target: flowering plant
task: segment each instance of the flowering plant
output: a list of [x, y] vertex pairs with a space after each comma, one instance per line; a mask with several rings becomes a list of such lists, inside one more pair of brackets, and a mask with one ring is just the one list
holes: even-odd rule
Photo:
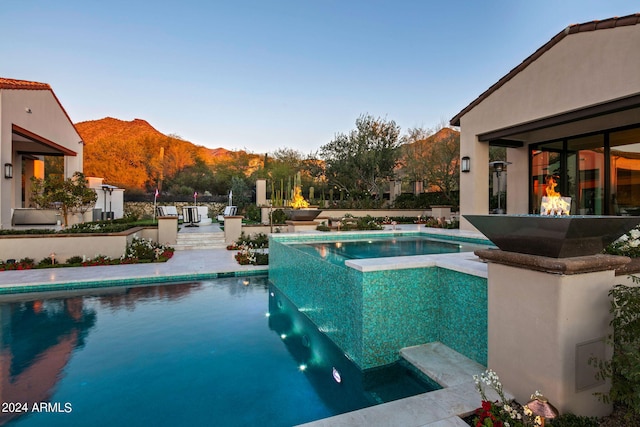
[[640, 229], [637, 227], [623, 235], [604, 249], [605, 253], [616, 255], [628, 256], [633, 258], [640, 257]]
[[[516, 427], [539, 426], [545, 425], [540, 417], [533, 417], [533, 413], [525, 406], [524, 408], [512, 399], [507, 399], [504, 393], [502, 384], [499, 379], [498, 375], [489, 368], [483, 374], [473, 376], [476, 388], [480, 395], [482, 400], [481, 408], [477, 409], [473, 424], [476, 427], [488, 426], [489, 427]], [[490, 388], [497, 394], [499, 399], [495, 401], [490, 401], [486, 395], [485, 386]], [[541, 395], [537, 390], [535, 396]]]

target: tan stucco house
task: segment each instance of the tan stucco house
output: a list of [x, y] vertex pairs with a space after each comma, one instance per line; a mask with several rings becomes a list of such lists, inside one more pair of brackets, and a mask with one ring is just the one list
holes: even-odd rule
[[[571, 214], [598, 215], [640, 215], [640, 13], [632, 15], [573, 25], [563, 30], [488, 89], [450, 120], [451, 125], [461, 127], [461, 157], [470, 164], [469, 172], [461, 172], [460, 214], [489, 214], [489, 146], [507, 146], [508, 173], [507, 178], [507, 205], [509, 214], [538, 213], [547, 175], [555, 176], [558, 182], [557, 190], [564, 196], [571, 196]], [[463, 219], [460, 228], [472, 230], [472, 226]]]
[[30, 180], [31, 176], [44, 177], [45, 156], [59, 156], [64, 158], [64, 178], [70, 177], [77, 171], [83, 171], [83, 142], [71, 120], [49, 84], [5, 78], [0, 78], [0, 166], [4, 169], [0, 176], [0, 228], [10, 228], [14, 209], [29, 208]]

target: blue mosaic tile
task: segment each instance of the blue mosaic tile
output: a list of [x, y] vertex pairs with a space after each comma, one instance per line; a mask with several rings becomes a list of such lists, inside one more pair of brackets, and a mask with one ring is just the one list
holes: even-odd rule
[[363, 370], [397, 361], [400, 348], [438, 341], [486, 366], [487, 360], [487, 279], [435, 267], [364, 272], [326, 262], [287, 243], [292, 240], [303, 241], [307, 236], [296, 239], [272, 239], [270, 246], [269, 280], [281, 291]]
[[151, 284], [174, 283], [204, 280], [212, 279], [220, 277], [241, 277], [267, 274], [268, 270], [256, 270], [226, 273], [205, 273], [165, 276], [141, 277], [137, 278], [113, 280], [104, 280], [82, 281], [59, 284], [44, 284], [0, 287], [0, 295], [18, 294], [39, 292], [84, 289], [107, 287], [130, 286], [144, 284]]

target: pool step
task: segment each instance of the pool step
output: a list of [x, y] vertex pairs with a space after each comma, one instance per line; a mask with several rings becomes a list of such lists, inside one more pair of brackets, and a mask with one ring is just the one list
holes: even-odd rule
[[218, 249], [227, 247], [225, 240], [224, 232], [214, 232], [208, 233], [178, 233], [177, 237], [177, 241], [174, 247], [177, 250], [210, 249]]

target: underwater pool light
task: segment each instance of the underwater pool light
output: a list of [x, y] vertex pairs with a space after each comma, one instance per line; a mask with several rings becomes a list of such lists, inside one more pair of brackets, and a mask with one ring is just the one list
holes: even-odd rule
[[342, 381], [341, 375], [340, 374], [338, 370], [334, 367], [332, 369], [332, 374], [333, 378], [337, 383], [341, 383]]
[[281, 339], [283, 339], [283, 340], [287, 338], [287, 335], [283, 333], [283, 334], [280, 335]]
[[299, 365], [299, 370], [301, 371], [305, 371], [307, 369], [307, 365], [306, 364], [303, 364]]
[[265, 317], [270, 317], [270, 313], [268, 311], [266, 314], [265, 312]]

